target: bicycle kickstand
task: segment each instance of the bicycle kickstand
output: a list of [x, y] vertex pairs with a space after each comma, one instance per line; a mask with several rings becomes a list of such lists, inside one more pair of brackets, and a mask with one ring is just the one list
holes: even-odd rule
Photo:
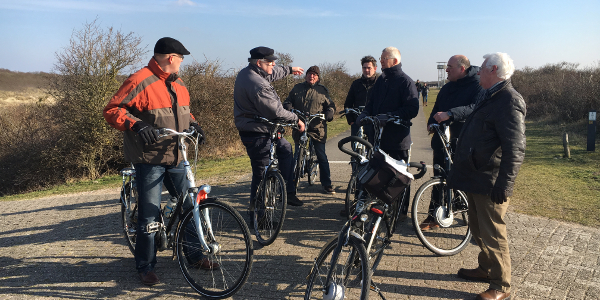
[[384, 296], [379, 287], [371, 280], [370, 289], [373, 291], [377, 292], [381, 299], [386, 300], [387, 300]]

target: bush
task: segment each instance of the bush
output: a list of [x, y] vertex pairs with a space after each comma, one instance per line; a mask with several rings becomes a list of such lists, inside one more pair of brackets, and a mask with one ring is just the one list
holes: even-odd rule
[[524, 98], [527, 104], [527, 118], [532, 119], [541, 119], [549, 116], [556, 121], [572, 122], [587, 118], [589, 110], [600, 110], [600, 65], [583, 69], [578, 69], [578, 64], [564, 62], [556, 64], [549, 64], [536, 69], [527, 67], [521, 70], [517, 70], [512, 77], [512, 82], [515, 88]]

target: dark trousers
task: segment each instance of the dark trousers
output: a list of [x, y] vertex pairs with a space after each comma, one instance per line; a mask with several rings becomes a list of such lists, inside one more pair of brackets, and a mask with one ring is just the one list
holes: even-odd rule
[[[271, 141], [269, 136], [254, 136], [250, 137], [246, 136], [241, 136], [241, 140], [245, 147], [246, 147], [247, 153], [250, 159], [252, 168], [251, 201], [252, 202], [256, 196], [257, 190], [266, 167], [268, 166], [269, 160]], [[277, 145], [276, 152], [279, 164], [279, 170], [281, 174], [286, 182], [287, 193], [291, 193], [295, 194], [296, 191], [293, 182], [293, 154], [291, 144], [284, 138], [282, 138]]]
[[[138, 272], [145, 272], [153, 270], [157, 262], [156, 257], [155, 233], [148, 233], [146, 229], [147, 225], [161, 220], [161, 196], [163, 183], [171, 195], [179, 195], [186, 185], [185, 173], [172, 173], [168, 170], [179, 169], [183, 169], [183, 163], [176, 166], [145, 164], [135, 164], [138, 198], [138, 220], [137, 237], [135, 251], [135, 259]], [[192, 204], [190, 203], [184, 203], [184, 210]]]
[[319, 165], [320, 181], [323, 187], [331, 186], [332, 184], [330, 176], [330, 168], [325, 150], [325, 143], [312, 140]]

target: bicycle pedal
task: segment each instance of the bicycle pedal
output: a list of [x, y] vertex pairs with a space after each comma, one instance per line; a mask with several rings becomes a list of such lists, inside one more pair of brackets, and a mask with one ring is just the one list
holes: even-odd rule
[[149, 223], [146, 227], [146, 232], [149, 233], [154, 233], [159, 231], [162, 226], [163, 225], [159, 222], [151, 222], [153, 223]]

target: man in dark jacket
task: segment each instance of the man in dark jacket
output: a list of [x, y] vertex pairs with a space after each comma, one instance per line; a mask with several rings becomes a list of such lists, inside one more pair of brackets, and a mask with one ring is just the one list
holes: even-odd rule
[[[377, 64], [376, 59], [372, 56], [366, 56], [361, 59], [362, 71], [362, 77], [352, 82], [344, 104], [344, 108], [357, 108], [361, 106], [366, 106], [372, 96], [373, 87], [378, 77], [377, 72]], [[360, 125], [355, 123], [357, 116], [355, 115], [346, 115], [348, 124], [351, 125], [351, 135], [355, 136], [359, 129]]]
[[[380, 59], [382, 69], [382, 73], [377, 80], [373, 89], [373, 93], [371, 101], [366, 105], [365, 109], [357, 120], [358, 124], [366, 116], [389, 115], [397, 116], [406, 121], [409, 121], [417, 116], [419, 108], [416, 87], [415, 83], [408, 75], [404, 73], [401, 67], [401, 55], [398, 49], [394, 47], [387, 47], [382, 52]], [[409, 156], [409, 151], [412, 143], [410, 135], [410, 128], [402, 125], [391, 123], [387, 123], [384, 128], [381, 136], [380, 145], [380, 149], [389, 154], [392, 158], [408, 162]], [[401, 212], [406, 216], [408, 205], [408, 191], [406, 198], [402, 200], [403, 206]], [[385, 120], [385, 116], [380, 117]]]
[[[260, 116], [272, 121], [277, 120], [283, 120], [298, 123], [300, 132], [304, 130], [304, 123], [294, 114], [284, 109], [281, 101], [270, 82], [283, 78], [290, 74], [301, 75], [305, 70], [299, 67], [284, 67], [275, 65], [276, 56], [273, 49], [266, 47], [256, 47], [250, 51], [249, 65], [238, 73], [234, 86], [234, 121], [239, 133], [242, 142], [245, 146], [250, 159], [253, 173], [252, 177], [250, 201], [254, 200], [263, 173], [269, 161], [269, 151], [271, 143], [268, 125], [255, 120], [254, 116]], [[299, 207], [303, 204], [296, 196], [296, 191], [293, 181], [293, 151], [289, 142], [282, 137], [276, 150], [278, 158], [280, 171], [286, 183], [288, 204]]]
[[[312, 140], [319, 165], [320, 181], [325, 192], [329, 194], [334, 194], [335, 192], [332, 185], [329, 165], [327, 156], [325, 152], [325, 145], [327, 137], [327, 122], [332, 122], [335, 111], [335, 105], [331, 99], [327, 88], [321, 84], [319, 79], [320, 73], [318, 66], [311, 66], [306, 73], [305, 82], [297, 84], [293, 87], [283, 105], [288, 110], [294, 108], [305, 113], [314, 114], [323, 113], [327, 120], [315, 120], [311, 123], [306, 125], [308, 134]], [[295, 132], [294, 137], [297, 153], [299, 142], [299, 134]]]
[[[193, 126], [200, 135], [204, 133], [190, 112], [189, 106], [190, 100], [189, 93], [182, 80], [177, 75], [185, 55], [191, 54], [179, 41], [169, 37], [158, 39], [154, 49], [154, 54], [147, 66], [130, 76], [111, 99], [103, 111], [104, 118], [113, 127], [124, 132], [124, 148], [125, 160], [134, 164], [137, 186], [138, 216], [135, 253], [134, 254], [137, 270], [142, 283], [146, 285], [154, 285], [161, 282], [153, 270], [157, 262], [156, 256], [155, 233], [147, 230], [148, 225], [155, 224], [160, 221], [162, 183], [172, 195], [178, 195], [184, 189], [186, 180], [183, 171], [182, 158], [178, 151], [177, 139], [172, 137], [158, 139], [155, 128], [167, 128], [180, 131]], [[205, 256], [197, 255], [195, 265], [204, 269], [214, 269], [219, 267], [218, 263], [209, 261]], [[181, 172], [170, 172], [177, 169]], [[192, 204], [184, 203], [184, 207]]]
[[[431, 125], [447, 121], [452, 122], [449, 127], [451, 143], [453, 149], [455, 148], [457, 139], [465, 120], [470, 114], [477, 99], [477, 96], [482, 89], [479, 83], [479, 77], [477, 74], [479, 67], [470, 65], [470, 62], [466, 56], [462, 55], [455, 55], [448, 60], [446, 71], [449, 82], [443, 86], [438, 95], [427, 123], [427, 130], [431, 133]], [[438, 164], [444, 168], [446, 167], [444, 145], [438, 136], [433, 136], [431, 142], [431, 147], [433, 150], [433, 165]], [[427, 217], [421, 225], [421, 230], [428, 230], [439, 226], [432, 217]], [[438, 177], [439, 171], [434, 169], [434, 175]], [[432, 196], [435, 200], [436, 195]]]
[[478, 258], [478, 267], [474, 269], [460, 269], [457, 276], [470, 280], [489, 282], [489, 289], [478, 295], [476, 299], [505, 299], [510, 297], [511, 281], [511, 265], [505, 220], [504, 219], [517, 175], [524, 158], [525, 150], [525, 124], [526, 106], [522, 97], [512, 86], [510, 78], [514, 71], [514, 63], [506, 53], [492, 53], [484, 56], [485, 60], [479, 72], [480, 84], [485, 91], [481, 93], [473, 111], [466, 121], [460, 134], [454, 157], [454, 165], [449, 175], [448, 184], [452, 188], [467, 192], [469, 225], [474, 239], [481, 249]]
[[417, 99], [419, 99], [421, 92], [422, 88], [422, 84], [418, 78], [415, 84], [417, 88]]
[[421, 89], [423, 104], [423, 106], [427, 106], [427, 104], [429, 88], [427, 85], [427, 83], [424, 83]]

